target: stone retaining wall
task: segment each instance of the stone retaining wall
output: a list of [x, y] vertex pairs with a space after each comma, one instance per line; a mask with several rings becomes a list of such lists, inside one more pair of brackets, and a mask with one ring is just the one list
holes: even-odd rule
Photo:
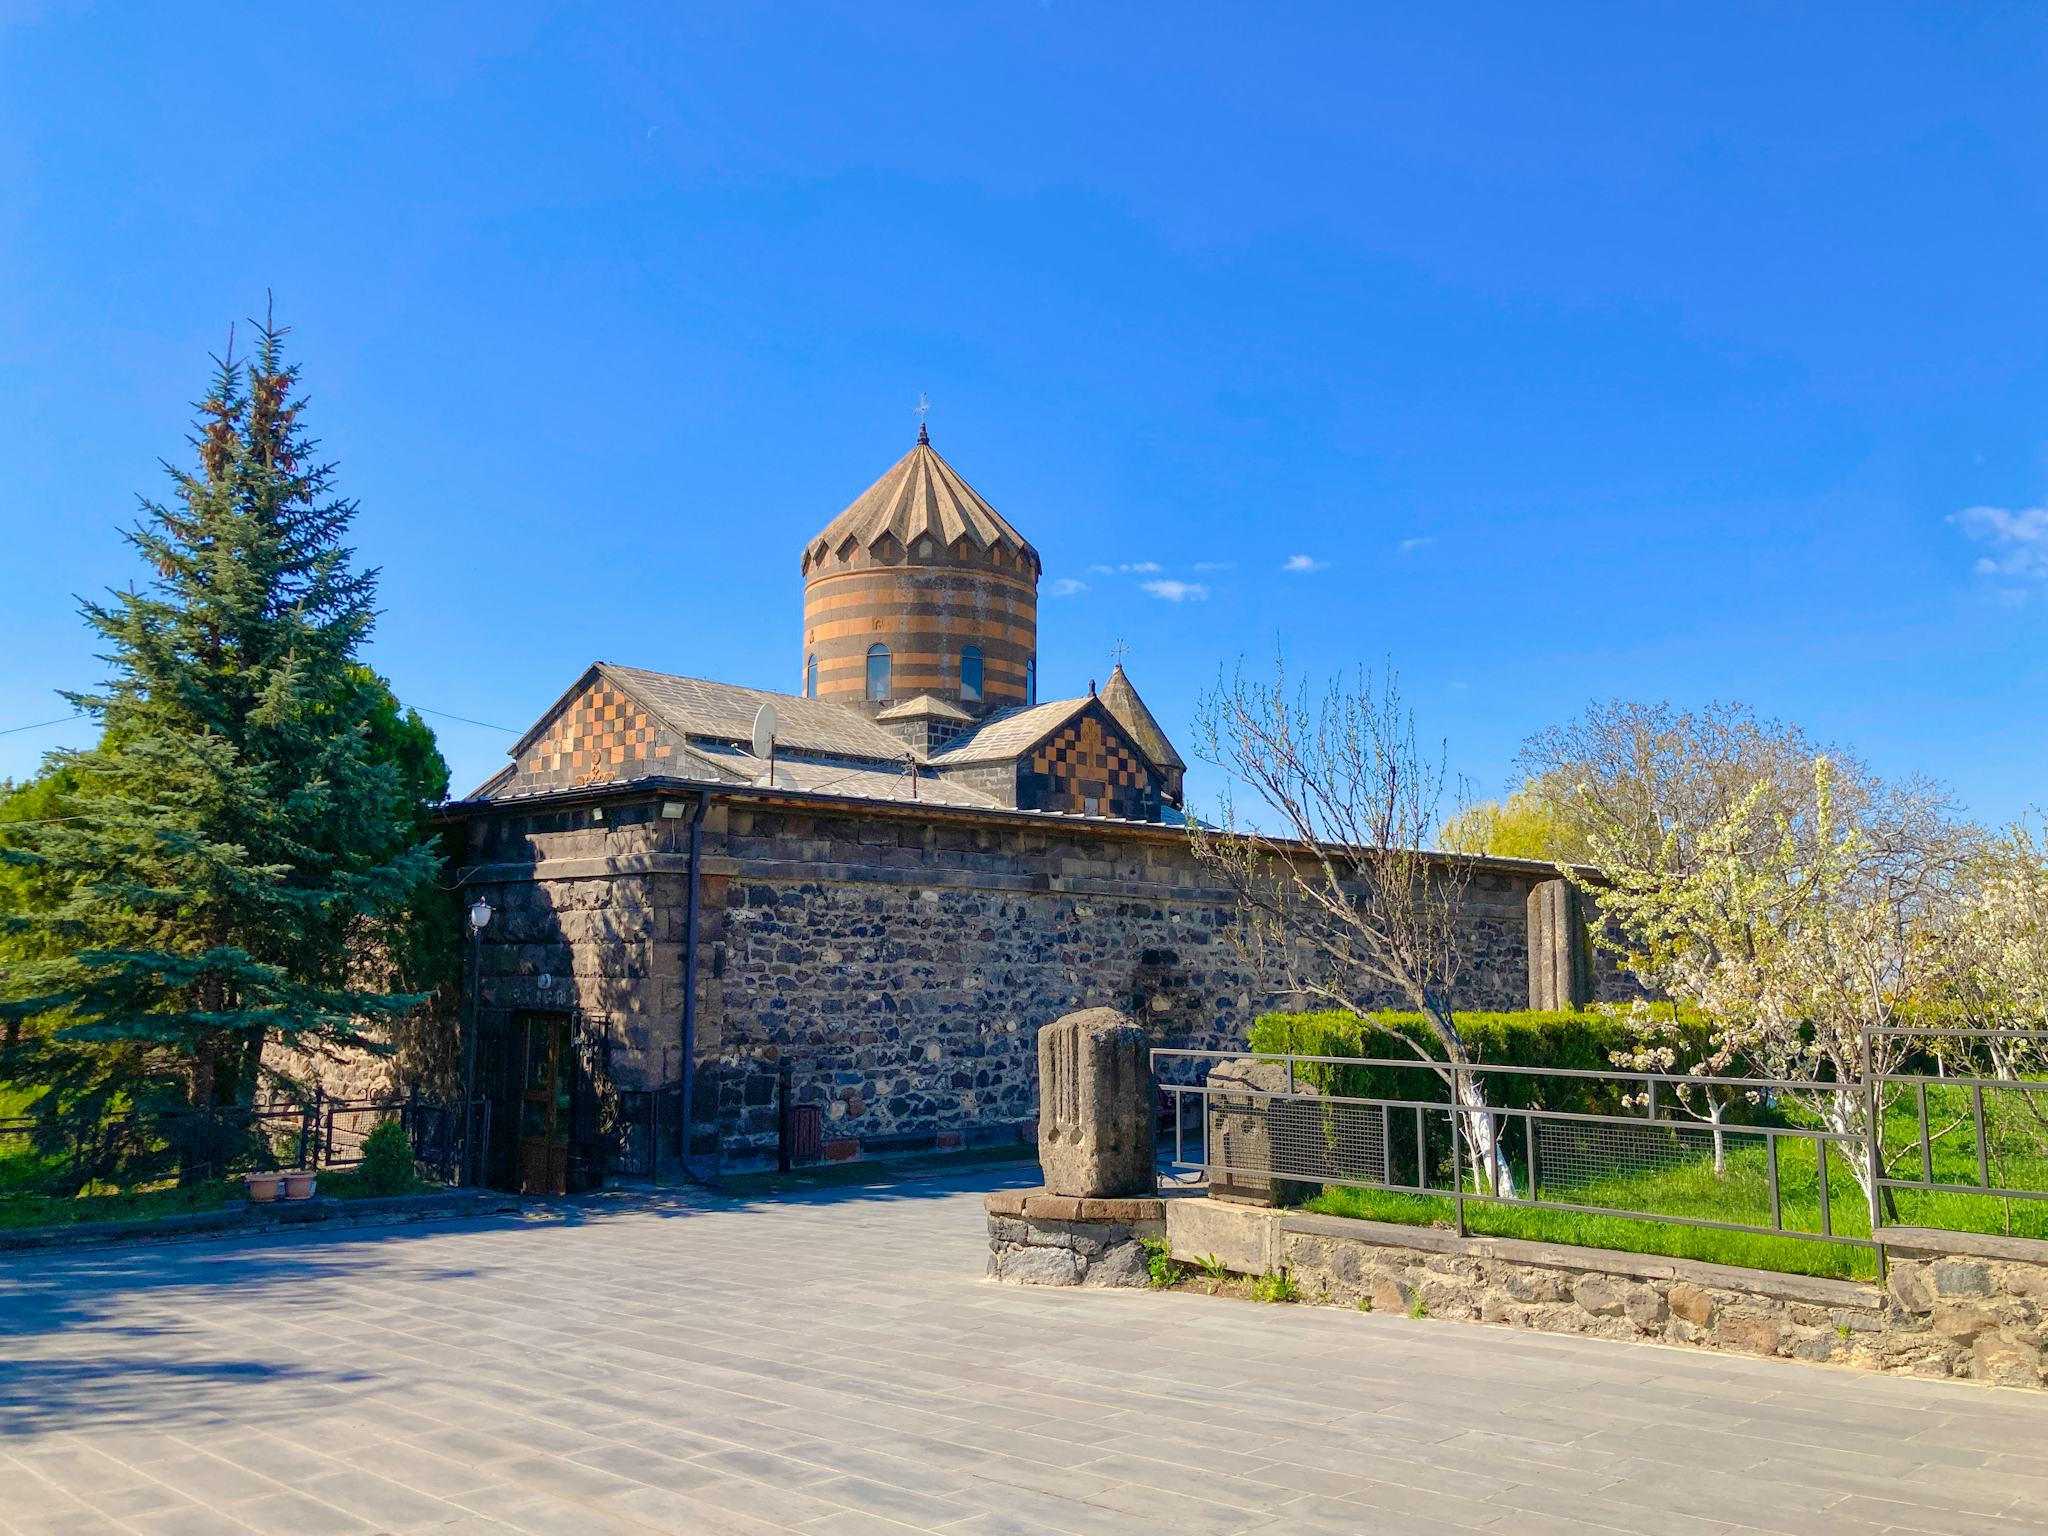
[[1056, 1196], [1031, 1190], [996, 1192], [985, 1197], [990, 1241], [989, 1277], [1017, 1284], [1065, 1286], [1130, 1287], [1148, 1284], [1148, 1257], [1139, 1239], [1164, 1237], [1166, 1200], [1150, 1198], [1109, 1199]]
[[1425, 1311], [1426, 1315], [1617, 1339], [1637, 1339], [2021, 1387], [2048, 1385], [2048, 1243], [1908, 1228], [1888, 1234], [1889, 1274], [1886, 1287], [1644, 1255], [1495, 1238], [1459, 1237], [1446, 1231], [1256, 1208], [1203, 1199], [1167, 1201], [1167, 1234], [1173, 1258], [1192, 1263], [1211, 1257], [1244, 1274], [1290, 1270], [1305, 1297], [1387, 1311]]

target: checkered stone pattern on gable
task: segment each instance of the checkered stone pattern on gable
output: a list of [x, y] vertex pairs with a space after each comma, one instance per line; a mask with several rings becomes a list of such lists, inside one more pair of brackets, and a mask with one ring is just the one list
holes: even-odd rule
[[545, 734], [531, 745], [520, 765], [520, 779], [529, 784], [572, 785], [631, 778], [653, 771], [655, 764], [672, 758], [673, 747], [650, 716], [618, 689], [601, 682], [593, 685], [559, 713]]
[[1094, 714], [1083, 714], [1056, 732], [1032, 751], [1024, 774], [1020, 775], [1019, 802], [1031, 808], [1105, 815], [1138, 820], [1158, 820], [1159, 777], [1128, 740], [1104, 726]]

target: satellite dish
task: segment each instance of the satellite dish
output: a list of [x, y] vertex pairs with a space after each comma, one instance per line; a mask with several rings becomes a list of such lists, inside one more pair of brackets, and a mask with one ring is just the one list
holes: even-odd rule
[[763, 703], [757, 712], [752, 729], [752, 752], [756, 757], [765, 759], [771, 755], [779, 722], [773, 704]]

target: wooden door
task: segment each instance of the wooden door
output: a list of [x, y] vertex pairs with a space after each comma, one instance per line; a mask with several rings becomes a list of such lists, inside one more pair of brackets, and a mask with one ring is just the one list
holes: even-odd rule
[[523, 1014], [524, 1038], [519, 1107], [518, 1168], [520, 1193], [555, 1195], [567, 1193], [575, 1065], [570, 1016], [559, 1014]]

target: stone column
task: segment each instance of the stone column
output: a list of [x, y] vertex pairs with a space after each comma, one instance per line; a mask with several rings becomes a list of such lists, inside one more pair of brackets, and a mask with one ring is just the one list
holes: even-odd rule
[[1096, 1008], [1069, 1014], [1042, 1028], [1038, 1037], [1040, 1089], [1039, 1155], [1048, 1195], [1090, 1198], [1149, 1196], [1156, 1191], [1155, 1134], [1156, 1091], [1150, 1067], [1149, 1040], [1143, 1029], [1114, 1009]]
[[1527, 901], [1530, 1008], [1541, 1012], [1583, 1008], [1592, 998], [1589, 947], [1581, 893], [1569, 880], [1559, 878], [1535, 884]]

